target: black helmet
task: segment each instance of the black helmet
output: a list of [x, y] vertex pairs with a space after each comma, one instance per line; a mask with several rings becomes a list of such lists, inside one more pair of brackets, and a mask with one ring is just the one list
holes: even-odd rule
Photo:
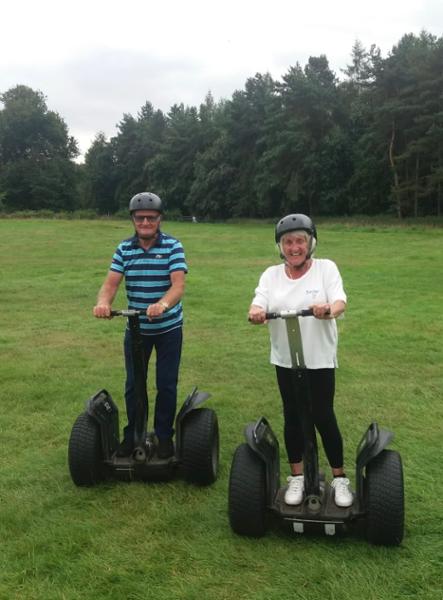
[[290, 214], [279, 220], [275, 228], [275, 240], [278, 244], [283, 234], [296, 230], [302, 230], [306, 232], [317, 240], [317, 233], [316, 228], [310, 217], [303, 214]]
[[132, 215], [132, 213], [137, 210], [155, 210], [161, 213], [163, 212], [162, 201], [159, 196], [153, 193], [149, 192], [143, 192], [137, 194], [131, 198], [129, 205], [129, 211]]
[[310, 236], [310, 241], [308, 255], [309, 258], [314, 251], [317, 241], [317, 230], [311, 218], [303, 214], [292, 214], [285, 216], [277, 222], [275, 229], [275, 240], [277, 244], [279, 244], [281, 237], [286, 233], [297, 230], [306, 231]]

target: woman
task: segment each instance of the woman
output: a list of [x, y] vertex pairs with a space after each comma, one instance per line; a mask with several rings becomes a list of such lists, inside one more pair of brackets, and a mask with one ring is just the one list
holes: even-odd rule
[[[262, 275], [249, 311], [249, 320], [255, 324], [266, 323], [266, 312], [277, 312], [283, 310], [299, 310], [311, 307], [315, 318], [300, 319], [304, 356], [311, 393], [312, 409], [315, 425], [321, 437], [326, 455], [332, 469], [334, 496], [337, 506], [346, 507], [352, 505], [353, 499], [343, 465], [343, 443], [334, 412], [333, 404], [335, 389], [335, 369], [337, 365], [337, 329], [335, 319], [345, 312], [347, 298], [343, 288], [341, 276], [335, 263], [327, 259], [314, 259], [313, 254], [317, 241], [316, 227], [308, 216], [301, 214], [291, 214], [282, 218], [276, 225], [275, 238], [284, 264], [269, 267]], [[303, 434], [299, 412], [299, 400], [294, 380], [285, 323], [280, 319], [269, 322], [271, 346], [271, 363], [275, 365], [278, 384], [283, 403], [284, 417], [284, 439], [291, 471], [285, 496], [285, 503], [296, 506], [302, 502], [304, 489], [303, 464]]]

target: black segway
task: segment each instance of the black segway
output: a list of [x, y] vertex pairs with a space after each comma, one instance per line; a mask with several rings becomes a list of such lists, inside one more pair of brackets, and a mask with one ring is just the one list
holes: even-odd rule
[[276, 515], [296, 533], [320, 530], [329, 535], [352, 529], [363, 531], [370, 543], [386, 545], [399, 545], [403, 539], [404, 517], [404, 497], [402, 463], [398, 452], [386, 449], [393, 437], [393, 433], [379, 428], [376, 422], [372, 422], [363, 436], [357, 449], [356, 464], [356, 487], [353, 504], [347, 508], [338, 507], [334, 501], [334, 491], [320, 474], [318, 464], [317, 439], [309, 401], [310, 393], [304, 360], [299, 321], [299, 317], [311, 317], [313, 313], [311, 309], [299, 311], [285, 311], [267, 314], [266, 319], [280, 318], [285, 319], [294, 375], [301, 390], [302, 402], [302, 423], [305, 442], [303, 459], [304, 465], [305, 489], [304, 500], [300, 505], [292, 506], [285, 504], [284, 497], [287, 487], [280, 487], [280, 466], [279, 443], [268, 421], [263, 416], [245, 427], [246, 443], [241, 444], [235, 451], [231, 466], [229, 486], [229, 517], [232, 530], [238, 534], [259, 537], [266, 533], [269, 513]]
[[143, 375], [145, 362], [144, 353], [139, 324], [139, 317], [144, 311], [132, 310], [112, 311], [111, 316], [127, 316], [132, 339], [136, 400], [136, 420], [134, 436], [134, 449], [130, 456], [120, 457], [116, 455], [119, 445], [119, 425], [118, 408], [105, 388], [99, 391], [87, 401], [85, 411], [79, 415], [73, 426], [69, 440], [68, 459], [70, 472], [73, 482], [79, 486], [91, 486], [112, 477], [128, 481], [135, 479], [149, 480], [170, 477], [179, 469], [188, 481], [201, 485], [212, 484], [217, 478], [219, 459], [219, 433], [216, 413], [211, 408], [199, 408], [210, 395], [195, 388], [184, 402], [175, 419], [175, 455], [165, 459], [157, 457], [157, 441], [154, 432], [147, 432], [148, 410], [146, 399], [146, 381]]

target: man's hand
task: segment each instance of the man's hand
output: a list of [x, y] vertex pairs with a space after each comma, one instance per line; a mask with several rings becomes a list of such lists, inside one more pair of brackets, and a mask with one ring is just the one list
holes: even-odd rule
[[152, 322], [153, 318], [161, 316], [165, 311], [166, 309], [165, 305], [159, 302], [152, 304], [147, 308], [146, 314], [149, 320]]
[[93, 315], [97, 318], [111, 318], [111, 305], [109, 304], [97, 304], [93, 309]]

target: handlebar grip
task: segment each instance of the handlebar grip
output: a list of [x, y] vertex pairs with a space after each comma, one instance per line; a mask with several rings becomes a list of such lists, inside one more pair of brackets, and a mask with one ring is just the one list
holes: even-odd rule
[[304, 309], [300, 311], [299, 316], [304, 317], [309, 316], [313, 316], [313, 309], [311, 308], [307, 309]]
[[266, 320], [269, 320], [279, 318], [280, 314], [281, 313], [275, 312], [267, 312], [266, 315]]

